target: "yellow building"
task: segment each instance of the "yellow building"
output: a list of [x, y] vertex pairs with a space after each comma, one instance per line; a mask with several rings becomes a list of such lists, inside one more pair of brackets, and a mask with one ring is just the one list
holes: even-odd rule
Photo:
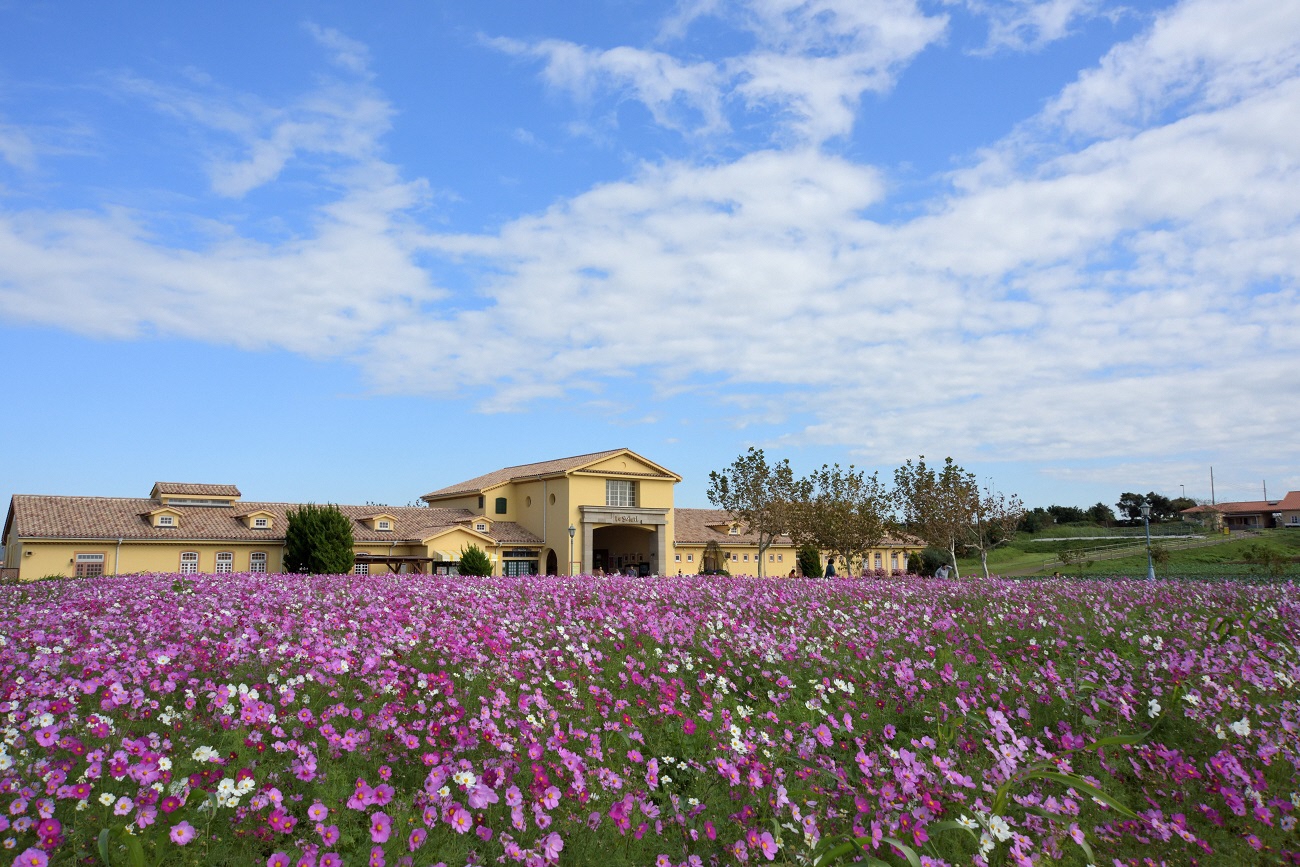
[[[696, 574], [707, 567], [727, 569], [732, 575], [758, 573], [758, 543], [721, 510], [674, 509], [673, 490], [680, 476], [627, 449], [614, 450], [506, 468], [424, 494], [425, 507], [338, 506], [352, 522], [358, 573], [453, 571], [463, 549], [472, 544], [487, 551], [496, 575], [583, 574], [620, 571], [642, 574]], [[148, 498], [120, 498], [14, 495], [3, 530], [5, 577], [29, 580], [45, 577], [150, 572], [213, 573], [282, 571], [287, 516], [298, 504], [243, 501], [234, 485], [156, 483]], [[867, 567], [901, 572], [920, 542], [888, 540], [868, 555]], [[782, 536], [766, 552], [765, 574], [779, 577], [797, 566], [793, 542]], [[716, 554], [720, 562], [705, 563], [706, 554]]]

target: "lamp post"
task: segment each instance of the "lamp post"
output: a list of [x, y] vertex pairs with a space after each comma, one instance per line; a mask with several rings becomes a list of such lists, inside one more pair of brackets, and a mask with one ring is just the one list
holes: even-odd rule
[[1149, 518], [1151, 511], [1151, 503], [1149, 499], [1144, 499], [1139, 508], [1143, 518], [1146, 537], [1146, 544], [1148, 556], [1148, 571], [1147, 576], [1148, 580], [1154, 581], [1155, 577], [1149, 528]]
[[569, 563], [570, 567], [570, 575], [573, 575], [574, 559], [574, 540], [576, 533], [576, 527], [571, 523], [568, 528], [568, 533], [570, 540], [570, 559]]

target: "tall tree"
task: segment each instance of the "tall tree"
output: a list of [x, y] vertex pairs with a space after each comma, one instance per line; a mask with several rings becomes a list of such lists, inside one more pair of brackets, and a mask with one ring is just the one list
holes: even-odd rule
[[721, 472], [710, 472], [708, 494], [709, 501], [725, 510], [743, 527], [743, 531], [756, 536], [758, 549], [758, 577], [764, 577], [766, 552], [776, 539], [786, 531], [790, 520], [790, 504], [796, 497], [795, 482], [788, 458], [769, 466], [762, 449], [752, 447]]
[[284, 556], [284, 568], [290, 572], [303, 572], [315, 574], [344, 574], [352, 571], [354, 564], [354, 538], [351, 521], [334, 505], [322, 506], [307, 504], [288, 512]]
[[[1025, 513], [1023, 504], [1016, 495], [1005, 495], [987, 486], [976, 492], [973, 525], [971, 529], [972, 546], [978, 550], [984, 578], [990, 577], [987, 560], [989, 551], [1007, 542], [1014, 536], [1017, 526]], [[1052, 507], [1057, 508], [1074, 508], [1070, 507]], [[1081, 510], [1073, 509], [1081, 514]]]
[[848, 574], [852, 574], [852, 562], [856, 558], [865, 564], [867, 553], [879, 544], [885, 535], [887, 515], [892, 511], [888, 492], [874, 473], [870, 476], [850, 465], [846, 470], [836, 464], [823, 466], [795, 486], [799, 497], [790, 522], [790, 533], [797, 544], [812, 544], [835, 557], [843, 557]]
[[954, 577], [959, 577], [956, 564], [956, 549], [965, 540], [974, 521], [979, 495], [974, 476], [954, 463], [951, 457], [946, 458], [941, 470], [926, 465], [923, 454], [914, 465], [910, 459], [895, 471], [894, 498], [908, 531], [922, 538], [927, 544], [947, 551], [953, 564]]

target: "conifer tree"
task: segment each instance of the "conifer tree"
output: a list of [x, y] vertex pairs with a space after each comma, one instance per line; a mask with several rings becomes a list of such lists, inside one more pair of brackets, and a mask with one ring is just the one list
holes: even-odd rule
[[284, 565], [285, 571], [317, 574], [343, 574], [352, 572], [354, 564], [354, 539], [351, 521], [334, 505], [321, 506], [308, 504], [287, 513], [288, 523], [286, 530]]

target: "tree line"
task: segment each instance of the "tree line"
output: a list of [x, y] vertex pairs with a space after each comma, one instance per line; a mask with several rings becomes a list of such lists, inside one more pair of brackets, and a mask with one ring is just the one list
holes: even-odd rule
[[1151, 491], [1145, 495], [1133, 492], [1123, 492], [1113, 509], [1101, 501], [1086, 509], [1070, 506], [1053, 505], [1025, 511], [1016, 529], [1030, 533], [1040, 532], [1055, 524], [1091, 524], [1101, 527], [1141, 524], [1141, 506], [1145, 500], [1151, 504], [1150, 522], [1159, 523], [1181, 519], [1181, 511], [1198, 505], [1195, 500], [1185, 497], [1169, 498]]
[[957, 550], [977, 550], [984, 575], [988, 577], [987, 553], [1012, 537], [1025, 510], [1019, 498], [979, 484], [975, 476], [947, 458], [941, 466], [928, 465], [923, 456], [894, 470], [892, 485], [851, 465], [828, 464], [804, 477], [796, 477], [787, 458], [770, 465], [762, 449], [751, 448], [723, 470], [710, 472], [708, 497], [757, 538], [759, 577], [764, 575], [765, 552], [781, 536], [789, 537], [798, 547], [809, 546], [828, 553], [834, 562], [842, 560], [850, 571], [855, 560], [865, 565], [867, 553], [892, 533], [906, 533], [920, 538], [929, 546], [946, 551], [955, 574]]

